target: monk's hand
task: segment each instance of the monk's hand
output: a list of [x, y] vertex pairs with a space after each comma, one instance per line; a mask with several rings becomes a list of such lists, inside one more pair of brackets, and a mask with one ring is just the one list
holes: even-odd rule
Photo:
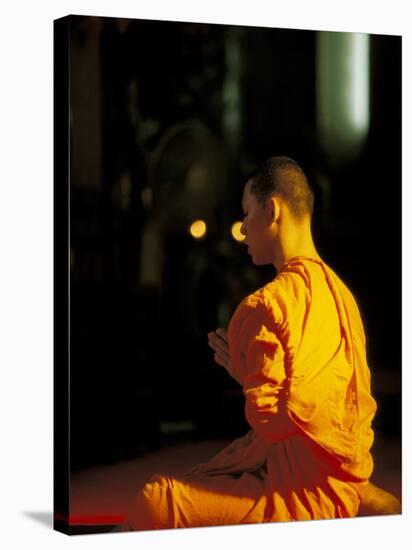
[[214, 356], [216, 363], [225, 368], [230, 374], [232, 371], [232, 367], [230, 357], [229, 348], [226, 330], [222, 328], [218, 328], [215, 332], [208, 333], [208, 343], [210, 347], [215, 351]]

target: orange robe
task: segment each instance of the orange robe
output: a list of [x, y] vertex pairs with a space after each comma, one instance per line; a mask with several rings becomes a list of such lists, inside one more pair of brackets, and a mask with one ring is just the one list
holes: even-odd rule
[[228, 337], [234, 377], [242, 384], [245, 401], [245, 415], [251, 428], [244, 436], [237, 439], [206, 463], [199, 465], [179, 478], [155, 474], [139, 492], [124, 524], [124, 530], [134, 530], [255, 523], [356, 516], [360, 502], [360, 495], [374, 469], [370, 451], [373, 441], [372, 422], [377, 405], [370, 392], [370, 374], [366, 360], [365, 337], [361, 316], [351, 292], [324, 262], [304, 257], [296, 257], [284, 265], [274, 280], [243, 300], [235, 311], [228, 328]]

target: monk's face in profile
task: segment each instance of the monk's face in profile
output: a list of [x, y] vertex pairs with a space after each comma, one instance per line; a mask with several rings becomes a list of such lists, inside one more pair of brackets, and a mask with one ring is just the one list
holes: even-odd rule
[[270, 201], [265, 205], [261, 205], [254, 194], [251, 190], [251, 180], [249, 180], [246, 185], [244, 190], [242, 204], [244, 215], [241, 231], [245, 238], [244, 242], [248, 248], [248, 253], [250, 254], [255, 265], [263, 265], [273, 263], [274, 241], [274, 231], [273, 220]]

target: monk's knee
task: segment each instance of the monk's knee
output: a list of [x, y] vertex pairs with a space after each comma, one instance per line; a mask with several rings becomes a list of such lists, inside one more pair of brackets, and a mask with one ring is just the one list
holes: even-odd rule
[[167, 496], [168, 486], [168, 480], [162, 476], [154, 475], [150, 479], [139, 491], [134, 501], [134, 504], [126, 519], [125, 525], [127, 525], [129, 530], [142, 530], [170, 528], [170, 511], [168, 508], [168, 500]]
[[362, 502], [360, 508], [359, 515], [385, 515], [400, 514], [402, 513], [401, 504], [396, 496], [371, 483], [369, 483], [365, 488], [362, 497]]

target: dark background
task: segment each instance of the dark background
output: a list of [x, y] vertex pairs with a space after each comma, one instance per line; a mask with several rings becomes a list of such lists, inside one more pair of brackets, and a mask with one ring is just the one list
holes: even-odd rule
[[[255, 268], [241, 245], [231, 238], [230, 226], [241, 217], [240, 203], [246, 175], [268, 156], [285, 154], [299, 161], [315, 190], [314, 236], [321, 256], [344, 279], [357, 298], [365, 324], [373, 391], [379, 406], [375, 424], [376, 433], [400, 439], [401, 430], [401, 37], [370, 35], [370, 122], [366, 139], [355, 155], [338, 161], [320, 146], [317, 118], [317, 32], [217, 25], [72, 16], [70, 22], [70, 447], [72, 470], [134, 457], [181, 439], [239, 436], [249, 429], [244, 419], [242, 390], [213, 360], [206, 333], [226, 323], [240, 299], [275, 276], [273, 267]], [[191, 221], [204, 218], [208, 228], [205, 238], [195, 241], [188, 232]]]

